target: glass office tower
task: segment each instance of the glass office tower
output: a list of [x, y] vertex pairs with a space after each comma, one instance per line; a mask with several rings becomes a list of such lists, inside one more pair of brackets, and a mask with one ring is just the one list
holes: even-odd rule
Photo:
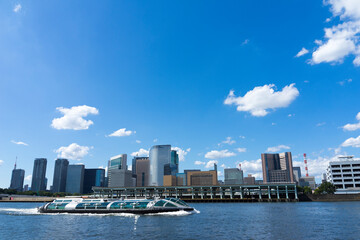
[[85, 166], [80, 164], [78, 165], [69, 165], [68, 168], [66, 183], [66, 192], [69, 193], [79, 193], [79, 194], [83, 193], [84, 172]]
[[54, 172], [53, 181], [53, 185], [52, 192], [65, 192], [66, 188], [66, 184], [67, 174], [69, 162], [67, 159], [57, 159], [55, 162]]
[[85, 169], [84, 173], [84, 177], [83, 192], [85, 194], [92, 193], [92, 187], [95, 186], [100, 187], [104, 187], [105, 185], [105, 169]]
[[14, 189], [20, 192], [23, 191], [23, 187], [25, 172], [25, 170], [21, 169], [13, 169], [12, 174], [11, 180], [10, 189]]
[[165, 164], [169, 164], [171, 161], [171, 145], [154, 145], [150, 150], [149, 156], [150, 162], [149, 186], [163, 186], [164, 169], [165, 165]]
[[39, 191], [45, 191], [46, 189], [46, 181], [45, 177], [46, 173], [47, 159], [45, 158], [36, 158], [34, 162], [34, 165], [32, 179], [31, 190], [36, 192]]

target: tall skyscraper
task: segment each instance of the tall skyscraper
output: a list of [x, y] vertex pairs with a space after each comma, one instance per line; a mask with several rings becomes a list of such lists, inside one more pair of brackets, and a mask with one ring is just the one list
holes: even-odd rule
[[105, 183], [105, 169], [85, 169], [84, 174], [84, 178], [83, 193], [88, 194], [88, 193], [92, 193], [92, 188], [93, 186], [100, 187], [104, 187]]
[[261, 154], [262, 163], [263, 177], [263, 182], [265, 183], [280, 182], [294, 182], [294, 178], [292, 162], [292, 157], [291, 152], [287, 152], [283, 153], [278, 154], [278, 153], [273, 154], [265, 153]]
[[34, 164], [32, 178], [31, 190], [35, 192], [40, 191], [45, 191], [46, 189], [46, 181], [45, 177], [46, 173], [47, 159], [45, 158], [36, 158], [34, 162]]
[[79, 193], [79, 194], [83, 193], [84, 173], [85, 166], [80, 164], [76, 164], [78, 165], [68, 165], [67, 177], [66, 182], [66, 192], [69, 193]]
[[65, 192], [66, 188], [66, 184], [67, 174], [69, 162], [67, 159], [57, 159], [55, 162], [54, 172], [53, 181], [53, 185], [52, 192]]
[[301, 168], [299, 167], [293, 167], [294, 181], [298, 183], [299, 183], [301, 176]]
[[150, 162], [150, 166], [149, 185], [152, 186], [163, 186], [164, 169], [165, 165], [165, 164], [169, 164], [171, 161], [171, 145], [155, 145], [150, 149], [149, 158]]
[[149, 157], [143, 157], [141, 158], [137, 158], [135, 167], [136, 171], [136, 176], [137, 180], [136, 182], [136, 186], [139, 187], [149, 186], [149, 180], [150, 164]]
[[110, 158], [110, 159], [108, 163], [108, 184], [109, 188], [110, 186], [114, 187], [115, 186], [119, 186], [115, 179], [116, 178], [117, 179], [120, 177], [115, 177], [114, 174], [119, 174], [119, 171], [117, 170], [127, 170], [127, 154], [121, 154]]
[[243, 184], [243, 171], [237, 168], [225, 168], [224, 171], [225, 178], [224, 180], [225, 184], [229, 185], [238, 184]]
[[23, 187], [25, 172], [25, 170], [21, 169], [16, 169], [16, 164], [15, 167], [12, 172], [11, 182], [10, 187], [10, 189], [14, 189], [20, 192], [23, 191]]

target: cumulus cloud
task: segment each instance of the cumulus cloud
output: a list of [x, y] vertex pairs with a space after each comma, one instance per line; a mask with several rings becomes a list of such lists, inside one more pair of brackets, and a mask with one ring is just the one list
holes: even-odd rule
[[247, 149], [245, 148], [236, 148], [236, 152], [237, 151], [240, 153], [246, 152]]
[[224, 164], [222, 164], [221, 166], [222, 168], [226, 168], [228, 167]]
[[205, 165], [205, 162], [199, 161], [195, 161], [194, 164], [197, 165]]
[[142, 142], [140, 140], [136, 140], [136, 143], [140, 144]]
[[241, 164], [241, 168], [246, 174], [250, 174], [254, 176], [257, 179], [261, 178], [262, 180], [262, 163], [261, 159], [256, 159], [258, 160], [247, 160], [240, 162], [236, 162], [236, 166], [239, 166], [237, 165]]
[[185, 157], [191, 150], [191, 148], [189, 148], [185, 150], [182, 149], [178, 147], [172, 147], [171, 150], [173, 150], [177, 151], [178, 157], [179, 157], [179, 161], [185, 161]]
[[352, 81], [351, 77], [350, 79], [348, 79], [341, 81], [338, 82], [339, 85], [343, 86], [347, 83], [351, 83]]
[[305, 48], [303, 47], [296, 55], [295, 57], [299, 57], [304, 55], [308, 53], [309, 51]]
[[225, 140], [218, 144], [220, 146], [222, 144], [227, 144], [231, 145], [237, 142], [230, 137], [227, 137], [226, 140]]
[[344, 141], [341, 145], [343, 147], [353, 147], [360, 148], [360, 136], [356, 137], [358, 138], [354, 138], [352, 137]]
[[5, 162], [2, 160], [0, 160], [0, 166]]
[[131, 153], [131, 156], [144, 157], [148, 157], [149, 155], [149, 151], [145, 149], [141, 148], [140, 147], [139, 151]]
[[236, 155], [235, 153], [231, 152], [228, 150], [223, 150], [219, 151], [217, 150], [213, 150], [209, 152], [208, 152], [205, 154], [205, 158], [210, 159], [215, 159], [231, 157]]
[[16, 13], [20, 11], [22, 7], [21, 4], [16, 4], [13, 9], [14, 12]]
[[89, 120], [85, 120], [84, 117], [86, 117], [91, 114], [96, 115], [100, 112], [96, 109], [96, 108], [84, 105], [82, 106], [75, 106], [71, 108], [58, 107], [57, 110], [65, 116], [62, 117], [53, 119], [51, 125], [53, 128], [61, 130], [62, 129], [81, 130], [88, 129], [93, 123], [93, 121]]
[[249, 43], [250, 40], [249, 39], [245, 39], [242, 43], [241, 45], [245, 45]]
[[237, 105], [237, 111], [241, 111], [250, 112], [252, 116], [261, 117], [265, 116], [269, 113], [268, 109], [274, 110], [278, 108], [283, 108], [287, 107], [299, 96], [299, 92], [294, 83], [284, 87], [281, 91], [274, 91], [275, 85], [273, 84], [265, 85], [256, 87], [248, 92], [242, 97], [236, 97], [233, 90], [231, 90], [224, 102], [224, 104], [229, 105]]
[[286, 150], [290, 149], [290, 147], [285, 145], [277, 145], [279, 146], [272, 147], [268, 147], [266, 151], [267, 152], [278, 152], [282, 150]]
[[315, 42], [319, 45], [312, 54], [311, 64], [328, 63], [342, 63], [345, 57], [349, 55], [354, 55], [353, 65], [360, 66], [360, 46], [359, 42], [360, 30], [360, 1], [356, 0], [326, 0], [324, 4], [330, 5], [330, 9], [334, 17], [339, 17], [340, 23], [329, 28], [324, 29], [325, 34], [324, 36], [324, 40], [318, 40]]
[[20, 145], [28, 146], [28, 144], [24, 142], [11, 140], [11, 142], [15, 144]]
[[158, 142], [158, 139], [156, 137], [153, 141], [154, 143]]
[[218, 161], [216, 160], [211, 160], [207, 162], [205, 166], [205, 168], [209, 169], [210, 168], [214, 168], [214, 164], [218, 164]]
[[136, 133], [136, 131], [126, 130], [126, 128], [122, 128], [114, 132], [107, 136], [112, 137], [120, 137], [129, 136]]
[[224, 174], [220, 171], [217, 171], [217, 173], [218, 177], [222, 177], [223, 175]]
[[360, 129], [360, 111], [356, 116], [356, 118], [359, 122], [354, 124], [347, 124], [342, 127], [345, 131], [354, 131]]
[[79, 161], [85, 157], [89, 152], [89, 151], [92, 147], [85, 146], [81, 146], [76, 143], [73, 143], [68, 146], [63, 146], [56, 150], [54, 151], [59, 154], [58, 155], [59, 158], [64, 158], [72, 160], [77, 160]]
[[32, 175], [29, 175], [25, 177], [24, 180], [27, 181], [31, 181], [32, 179]]

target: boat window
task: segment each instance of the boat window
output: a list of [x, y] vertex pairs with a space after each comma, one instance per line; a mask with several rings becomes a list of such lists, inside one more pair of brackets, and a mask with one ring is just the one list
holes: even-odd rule
[[163, 200], [160, 200], [156, 202], [154, 206], [161, 206], [161, 207], [165, 205], [163, 204], [167, 203]]
[[176, 205], [172, 204], [174, 203], [168, 202], [167, 202], [165, 206], [166, 207], [176, 207]]

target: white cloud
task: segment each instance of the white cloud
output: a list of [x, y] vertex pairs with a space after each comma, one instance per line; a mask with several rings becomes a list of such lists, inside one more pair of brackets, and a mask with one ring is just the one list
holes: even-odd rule
[[[236, 166], [239, 166], [237, 165], [241, 164], [241, 169], [247, 174], [251, 174], [256, 177], [256, 179], [262, 178], [262, 163], [261, 159], [256, 159], [258, 160], [247, 160], [240, 162], [236, 162]], [[245, 174], [244, 175], [245, 177]]]
[[11, 140], [11, 142], [15, 144], [20, 145], [28, 146], [28, 144], [24, 142]]
[[0, 166], [5, 162], [2, 160], [0, 160]]
[[89, 120], [85, 120], [84, 117], [86, 117], [90, 114], [97, 115], [99, 112], [96, 108], [84, 105], [82, 106], [75, 106], [71, 108], [58, 107], [57, 110], [65, 116], [62, 117], [53, 119], [52, 122], [51, 126], [56, 129], [62, 129], [81, 130], [88, 129], [91, 124], [92, 126], [93, 122], [94, 121]]
[[140, 144], [142, 142], [140, 140], [136, 140], [136, 143]]
[[120, 137], [129, 136], [136, 133], [136, 131], [126, 130], [126, 128], [122, 128], [114, 132], [107, 136], [112, 137]]
[[146, 157], [150, 156], [149, 155], [149, 151], [145, 149], [141, 148], [140, 147], [139, 151], [131, 153], [131, 156]]
[[344, 80], [337, 83], [342, 86], [343, 86], [347, 83], [351, 83], [352, 81], [352, 79], [346, 79], [348, 80]]
[[268, 147], [266, 151], [267, 152], [278, 152], [284, 149], [285, 150], [291, 149], [289, 148], [291, 147], [284, 145], [277, 145], [279, 146], [272, 147]]
[[359, 122], [354, 124], [347, 124], [342, 127], [345, 131], [354, 131], [360, 129], [360, 111], [356, 116], [356, 118]]
[[89, 152], [89, 151], [92, 147], [85, 146], [81, 146], [76, 143], [73, 143], [68, 146], [63, 146], [56, 150], [54, 151], [59, 154], [58, 155], [59, 158], [64, 158], [72, 160], [77, 160], [79, 161], [85, 157]]
[[216, 160], [211, 160], [207, 162], [205, 168], [209, 169], [210, 168], [214, 168], [214, 164], [218, 164], [218, 161]]
[[32, 175], [29, 175], [24, 178], [25, 181], [29, 181], [29, 183], [32, 179]]
[[236, 148], [236, 150], [240, 153], [246, 152], [247, 149], [245, 148]]
[[360, 46], [359, 42], [360, 30], [360, 1], [356, 0], [330, 0], [324, 1], [326, 5], [331, 5], [330, 9], [334, 17], [340, 17], [340, 23], [329, 28], [325, 28], [324, 42], [320, 40], [316, 42], [319, 46], [312, 54], [311, 64], [318, 64], [323, 62], [328, 63], [342, 63], [345, 57], [351, 54], [355, 56], [354, 65], [359, 66], [360, 64]]
[[222, 168], [226, 168], [228, 167], [224, 164], [222, 164], [221, 166]]
[[205, 158], [210, 159], [216, 159], [230, 157], [235, 156], [236, 154], [232, 152], [230, 152], [227, 150], [223, 150], [219, 151], [215, 150], [211, 150], [213, 151], [208, 152], [205, 154]]
[[226, 140], [225, 140], [218, 144], [220, 146], [222, 144], [227, 144], [231, 145], [237, 142], [230, 137], [227, 137]]
[[267, 115], [270, 112], [266, 111], [269, 109], [284, 108], [288, 106], [299, 96], [299, 92], [294, 83], [284, 87], [281, 91], [274, 91], [275, 85], [273, 84], [265, 85], [256, 87], [248, 92], [242, 97], [237, 97], [234, 95], [234, 91], [231, 90], [224, 102], [224, 104], [231, 105], [233, 104], [237, 106], [237, 111], [241, 111], [250, 112], [252, 116], [262, 117]]
[[358, 138], [354, 138], [352, 137], [344, 141], [341, 145], [343, 147], [353, 147], [360, 148], [360, 136], [356, 137]]
[[153, 141], [154, 143], [158, 142], [158, 139], [156, 137]]
[[320, 127], [325, 125], [327, 123], [325, 122], [321, 122], [319, 123], [318, 124], [317, 122], [316, 127]]
[[218, 177], [224, 176], [222, 175], [224, 174], [220, 171], [217, 172]]
[[245, 139], [245, 136], [241, 136], [243, 135], [239, 136], [239, 138], [244, 139]]
[[309, 51], [305, 48], [303, 47], [296, 55], [295, 57], [299, 57], [304, 55], [308, 53]]
[[250, 40], [249, 39], [245, 39], [242, 43], [241, 45], [245, 45], [249, 43]]
[[171, 150], [173, 150], [177, 151], [178, 157], [179, 157], [179, 161], [185, 161], [185, 157], [191, 150], [191, 148], [189, 148], [185, 150], [182, 149], [178, 147], [172, 147]]
[[16, 13], [20, 11], [22, 7], [21, 4], [16, 4], [13, 9], [14, 12]]
[[205, 165], [205, 162], [199, 161], [195, 161], [194, 164], [197, 165]]

